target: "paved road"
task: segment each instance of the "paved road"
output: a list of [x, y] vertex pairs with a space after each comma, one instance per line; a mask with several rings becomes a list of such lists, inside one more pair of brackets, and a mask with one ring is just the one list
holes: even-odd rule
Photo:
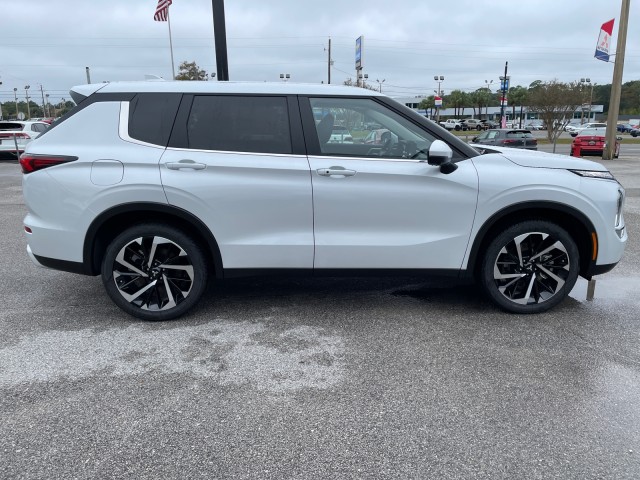
[[147, 324], [125, 316], [105, 297], [100, 280], [35, 268], [26, 257], [21, 231], [24, 212], [17, 164], [0, 164], [0, 292], [0, 479], [193, 478], [275, 479], [382, 478], [492, 479], [501, 478], [640, 479], [640, 300], [638, 296], [640, 255], [640, 159], [606, 163], [628, 188], [626, 214], [631, 240], [624, 260], [615, 271], [599, 279], [594, 302], [585, 302], [585, 282], [580, 282], [568, 300], [552, 312], [534, 316], [509, 315], [492, 308], [473, 287], [430, 283], [415, 279], [343, 279], [272, 281], [245, 280], [211, 288], [209, 299], [189, 317], [171, 323]]

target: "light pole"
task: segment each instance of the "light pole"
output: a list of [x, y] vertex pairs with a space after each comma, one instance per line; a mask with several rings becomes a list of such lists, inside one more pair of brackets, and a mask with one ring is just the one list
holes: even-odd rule
[[505, 62], [505, 66], [504, 75], [500, 77], [501, 83], [501, 96], [502, 94], [501, 101], [501, 128], [506, 128], [505, 107], [506, 92], [508, 91], [509, 87], [509, 76], [507, 75], [508, 67], [508, 62]]
[[[489, 92], [490, 94], [491, 90], [491, 84], [493, 83], [493, 79], [489, 81], [485, 79], [484, 81], [485, 83], [485, 87]], [[485, 120], [488, 120], [488, 101], [487, 104], [485, 107]]]
[[50, 107], [49, 98], [49, 94], [45, 94], [46, 100], [46, 116], [50, 118]]
[[438, 100], [436, 100], [437, 119], [437, 123], [441, 122], [440, 121], [440, 107], [442, 106], [441, 89], [441, 84], [444, 80], [444, 76], [440, 75], [440, 76], [437, 75], [433, 77], [435, 81], [438, 82], [438, 89], [436, 93], [439, 98], [439, 106], [438, 104]]
[[368, 74], [366, 74], [358, 73], [358, 86], [361, 86], [362, 88], [366, 88], [366, 81], [368, 78]]
[[17, 92], [17, 88], [15, 87], [13, 88], [14, 92], [14, 95], [16, 111], [16, 119], [18, 119], [18, 105]]
[[381, 81], [377, 79], [376, 80], [376, 81], [379, 85], [379, 92], [382, 93], [382, 84], [387, 80], [385, 79], [381, 80]]
[[28, 111], [28, 117], [29, 121], [31, 119], [30, 114], [30, 109], [28, 91], [31, 85], [27, 85], [23, 88], [25, 89], [25, 93], [27, 105]]
[[285, 82], [289, 80], [290, 78], [290, 74], [286, 73], [286, 74], [281, 73], [280, 75], [280, 79], [281, 79]]
[[[588, 123], [592, 121], [591, 116], [592, 105], [593, 97], [593, 89], [596, 84], [594, 81], [593, 85], [590, 80], [590, 78], [582, 78], [581, 77], [580, 82], [581, 85], [585, 85], [590, 88], [589, 104], [588, 117]], [[584, 110], [582, 107], [581, 124], [583, 124]]]

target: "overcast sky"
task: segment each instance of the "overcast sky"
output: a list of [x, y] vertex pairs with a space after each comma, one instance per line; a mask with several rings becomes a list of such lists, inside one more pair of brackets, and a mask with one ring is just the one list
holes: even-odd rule
[[[454, 89], [473, 91], [492, 79], [495, 86], [508, 60], [511, 84], [527, 86], [536, 79], [570, 81], [586, 77], [599, 84], [611, 83], [613, 64], [594, 60], [594, 51], [601, 24], [615, 17], [612, 54], [616, 49], [621, 0], [524, 0], [516, 1], [420, 0], [316, 1], [300, 0], [229, 0], [225, 1], [230, 80], [279, 81], [279, 73], [290, 73], [292, 82], [327, 82], [327, 41], [332, 38], [332, 83], [341, 83], [349, 77], [355, 78], [355, 39], [364, 35], [363, 64], [371, 85], [383, 80], [382, 91], [392, 96], [430, 95], [437, 87], [433, 75], [443, 75], [442, 89], [447, 93]], [[167, 23], [152, 20], [158, 0], [0, 0], [2, 39], [0, 43], [0, 101], [13, 99], [13, 88], [17, 86], [19, 98], [24, 99], [24, 85], [30, 85], [31, 97], [43, 87], [52, 102], [67, 96], [70, 87], [86, 82], [85, 67], [90, 67], [92, 82], [142, 80], [146, 73], [171, 78], [171, 66]], [[216, 71], [211, 0], [174, 0], [170, 12], [176, 71], [181, 61], [193, 61], [211, 74]], [[631, 6], [623, 81], [640, 80], [640, 23], [637, 5]]]

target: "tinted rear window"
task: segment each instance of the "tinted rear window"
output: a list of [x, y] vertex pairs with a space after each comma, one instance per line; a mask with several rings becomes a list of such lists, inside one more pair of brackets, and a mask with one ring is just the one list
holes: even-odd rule
[[19, 123], [9, 122], [0, 122], [0, 130], [21, 130], [23, 129], [23, 125]]
[[208, 150], [288, 154], [292, 153], [292, 147], [287, 102], [286, 97], [249, 96], [196, 95], [194, 99], [187, 123], [188, 148]]
[[163, 146], [167, 145], [181, 97], [180, 93], [140, 93], [135, 96], [130, 103], [128, 132], [130, 137], [142, 141], [157, 145]]
[[508, 137], [506, 138], [533, 138], [533, 135], [529, 132], [518, 131], [516, 132], [507, 132], [506, 136]]

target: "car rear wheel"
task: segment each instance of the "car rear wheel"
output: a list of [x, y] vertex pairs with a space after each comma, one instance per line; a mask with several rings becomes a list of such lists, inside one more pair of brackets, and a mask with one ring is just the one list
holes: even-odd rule
[[102, 265], [102, 279], [107, 292], [116, 305], [129, 314], [144, 320], [158, 321], [174, 319], [185, 313], [197, 303], [205, 290], [208, 273], [206, 258], [200, 247], [192, 238], [175, 228], [164, 224], [148, 223], [129, 228], [116, 237], [108, 246]]
[[526, 314], [543, 312], [557, 305], [569, 294], [577, 279], [579, 267], [579, 253], [575, 242], [567, 232], [556, 224], [541, 220], [532, 220], [513, 225], [502, 232], [490, 243], [483, 258], [480, 271], [480, 279], [483, 289], [496, 304], [509, 312]]

